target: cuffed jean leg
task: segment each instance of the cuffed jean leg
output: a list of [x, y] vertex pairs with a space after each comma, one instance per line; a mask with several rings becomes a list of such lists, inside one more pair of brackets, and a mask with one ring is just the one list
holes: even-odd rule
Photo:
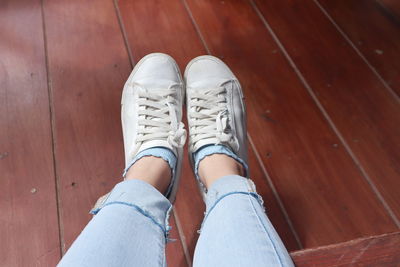
[[278, 266], [294, 266], [290, 257], [287, 251], [266, 215], [263, 207], [261, 198], [256, 192], [254, 184], [251, 180], [240, 176], [233, 175], [223, 177], [215, 181], [208, 191], [206, 198], [206, 214], [202, 225], [201, 232], [195, 251], [194, 262], [194, 267], [210, 267], [217, 266], [222, 267], [227, 266], [231, 267], [240, 266], [264, 267], [269, 266], [273, 267]]
[[61, 261], [58, 266], [97, 266], [95, 267], [105, 266], [109, 267], [116, 266], [166, 266], [165, 253], [165, 249], [166, 239], [169, 231], [168, 220], [169, 213], [171, 209], [171, 203], [162, 194], [149, 184], [140, 180], [129, 180], [117, 184], [111, 192], [93, 212], [95, 215], [73, 244]]

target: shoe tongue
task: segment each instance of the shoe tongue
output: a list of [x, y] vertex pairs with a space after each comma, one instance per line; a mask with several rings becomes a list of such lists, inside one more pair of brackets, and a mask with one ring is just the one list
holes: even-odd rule
[[175, 155], [177, 158], [177, 153], [176, 149], [175, 149], [170, 145], [168, 141], [164, 140], [152, 140], [147, 142], [146, 142], [141, 145], [137, 153], [135, 154], [137, 154], [146, 149], [151, 148], [158, 147], [162, 147], [170, 149]]

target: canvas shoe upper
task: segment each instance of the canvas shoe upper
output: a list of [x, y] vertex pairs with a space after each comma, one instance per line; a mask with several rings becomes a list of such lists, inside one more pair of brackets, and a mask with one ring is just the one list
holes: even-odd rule
[[[186, 95], [187, 113], [189, 128], [189, 154], [192, 155], [202, 147], [206, 145], [219, 144], [227, 146], [242, 160], [247, 164], [246, 116], [242, 90], [239, 82], [227, 65], [217, 58], [212, 56], [201, 56], [192, 60], [185, 69]], [[190, 162], [193, 164], [193, 157]]]
[[130, 164], [138, 153], [148, 148], [157, 147], [164, 147], [172, 150], [177, 159], [177, 165], [173, 180], [174, 184], [172, 192], [169, 196], [170, 200], [174, 197], [180, 174], [182, 155], [182, 148], [186, 139], [186, 132], [181, 121], [182, 117], [182, 106], [184, 94], [183, 83], [179, 69], [175, 61], [169, 55], [158, 53], [154, 53], [146, 56], [137, 63], [124, 86], [121, 103], [121, 117], [124, 141], [125, 159], [126, 167]]

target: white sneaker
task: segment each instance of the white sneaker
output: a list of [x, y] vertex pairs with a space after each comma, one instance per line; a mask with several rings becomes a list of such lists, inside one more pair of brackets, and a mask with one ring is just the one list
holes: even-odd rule
[[241, 159], [247, 164], [247, 146], [246, 123], [246, 114], [241, 87], [239, 82], [227, 65], [217, 58], [212, 56], [201, 56], [192, 60], [187, 66], [185, 72], [186, 92], [187, 114], [189, 126], [189, 153], [192, 165], [194, 164], [192, 155], [200, 148], [206, 145], [215, 144], [219, 144], [227, 146]]
[[177, 159], [177, 163], [176, 170], [172, 179], [173, 184], [167, 197], [173, 203], [180, 177], [183, 148], [186, 138], [186, 132], [182, 121], [182, 107], [184, 95], [183, 81], [178, 67], [173, 58], [168, 55], [159, 53], [154, 53], [146, 56], [137, 63], [124, 86], [121, 103], [122, 104], [121, 113], [122, 126], [124, 139], [125, 161], [127, 167], [139, 152], [152, 147], [164, 147], [172, 150]]

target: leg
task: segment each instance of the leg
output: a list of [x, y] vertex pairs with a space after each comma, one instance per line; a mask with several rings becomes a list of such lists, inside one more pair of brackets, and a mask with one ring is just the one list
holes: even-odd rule
[[167, 222], [172, 202], [175, 196], [179, 180], [180, 166], [182, 159], [182, 147], [185, 141], [186, 133], [181, 122], [183, 94], [183, 83], [177, 65], [172, 58], [164, 54], [150, 54], [142, 59], [135, 67], [125, 85], [122, 96], [122, 107], [121, 116], [124, 140], [126, 171], [124, 173], [125, 181], [117, 184], [111, 192], [99, 200], [92, 212], [95, 216], [86, 227], [61, 261], [58, 266], [165, 266], [165, 245], [168, 235], [169, 227]]
[[[247, 178], [235, 174], [240, 174], [234, 160], [227, 156], [215, 154], [206, 158], [200, 163], [199, 174], [204, 184], [209, 185], [206, 200], [207, 209], [200, 236], [196, 248], [194, 258], [194, 266], [255, 266], [293, 266], [291, 259], [279, 237], [265, 214], [261, 198], [257, 195], [253, 182]], [[211, 169], [216, 166], [220, 166], [218, 171], [223, 172], [223, 178], [215, 179], [212, 173], [208, 173], [207, 169]]]
[[228, 67], [220, 59], [210, 56], [201, 56], [191, 61], [186, 68], [185, 77], [187, 88], [187, 103], [190, 141], [189, 150], [196, 177], [200, 185], [206, 205], [206, 215], [202, 225], [201, 234], [196, 247], [193, 266], [294, 266], [285, 248], [264, 212], [261, 199], [257, 194], [253, 182], [244, 176], [248, 176], [247, 163], [246, 122], [245, 109], [241, 87], [237, 79]]
[[58, 266], [165, 266], [165, 254], [164, 252], [167, 234], [169, 229], [167, 222], [171, 204], [160, 192], [146, 182], [136, 179], [122, 182], [116, 185], [106, 200], [100, 207], [92, 212], [96, 214], [73, 244], [61, 261]]

